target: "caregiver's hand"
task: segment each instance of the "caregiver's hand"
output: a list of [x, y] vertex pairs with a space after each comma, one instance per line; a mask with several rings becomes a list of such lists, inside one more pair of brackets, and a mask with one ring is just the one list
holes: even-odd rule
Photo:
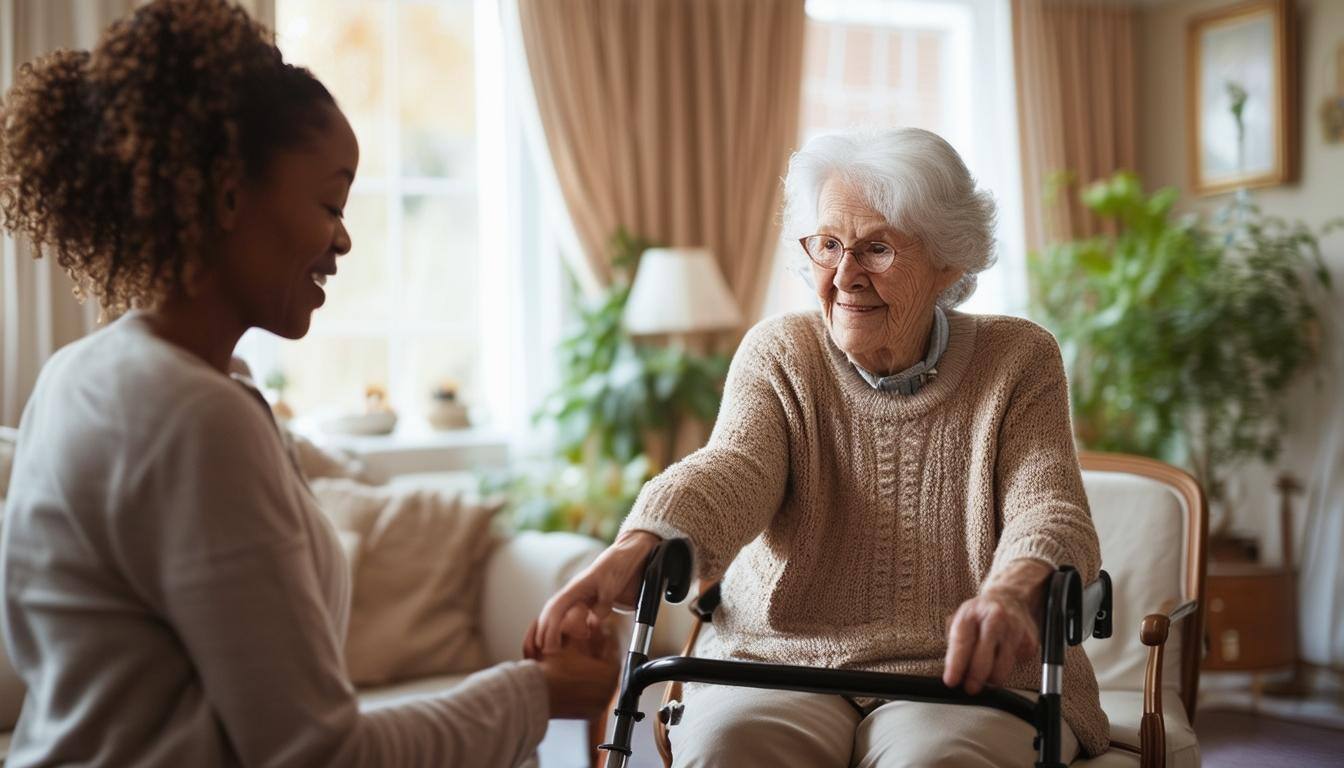
[[983, 586], [979, 595], [963, 603], [949, 620], [949, 634], [943, 682], [950, 687], [962, 685], [969, 694], [979, 693], [986, 683], [998, 685], [1004, 683], [1016, 664], [1033, 656], [1039, 649], [1038, 619], [1044, 600], [1045, 588], [1053, 568], [1040, 560], [1022, 559], [1015, 561]]
[[607, 625], [603, 625], [586, 641], [567, 644], [564, 649], [539, 660], [547, 685], [551, 718], [587, 719], [595, 713], [606, 709], [617, 687], [621, 665], [619, 647]]
[[595, 561], [548, 601], [524, 639], [524, 655], [529, 658], [540, 658], [560, 650], [567, 640], [586, 640], [601, 627], [614, 606], [630, 608], [636, 600], [644, 563], [661, 538], [647, 531], [628, 531], [623, 533]]

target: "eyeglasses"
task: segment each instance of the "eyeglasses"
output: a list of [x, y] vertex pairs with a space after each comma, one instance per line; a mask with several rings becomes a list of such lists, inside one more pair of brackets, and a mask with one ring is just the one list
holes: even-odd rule
[[891, 267], [898, 252], [894, 246], [882, 240], [865, 240], [857, 242], [853, 247], [848, 247], [836, 237], [822, 234], [817, 234], [800, 238], [800, 243], [808, 257], [819, 266], [825, 269], [834, 269], [838, 267], [846, 251], [852, 252], [860, 267], [870, 273], [882, 273]]

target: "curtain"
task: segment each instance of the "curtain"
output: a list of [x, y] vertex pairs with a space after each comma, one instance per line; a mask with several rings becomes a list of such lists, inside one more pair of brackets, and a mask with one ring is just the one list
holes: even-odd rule
[[[1344, 671], [1344, 558], [1341, 554], [1344, 550], [1344, 403], [1337, 397], [1330, 401], [1330, 414], [1321, 420], [1328, 426], [1321, 431], [1320, 443], [1315, 450], [1315, 463], [1307, 487], [1306, 511], [1298, 563], [1298, 600], [1299, 652], [1304, 660], [1312, 664]], [[1344, 344], [1326, 342], [1329, 359], [1322, 360], [1324, 371], [1344, 371]]]
[[593, 282], [606, 286], [614, 276], [606, 245], [618, 227], [668, 245], [710, 247], [745, 316], [754, 318], [763, 299], [776, 237], [781, 181], [798, 132], [804, 21], [804, 0], [518, 0], [519, 19], [537, 106], [558, 181]]
[[[16, 426], [42, 365], [54, 351], [94, 329], [98, 308], [91, 302], [82, 305], [73, 298], [73, 282], [50, 258], [35, 259], [31, 244], [5, 236], [0, 239], [0, 357], [0, 425]], [[130, 11], [137, 3], [133, 0], [0, 0], [0, 88], [7, 91], [22, 63], [59, 48], [90, 48], [95, 45], [102, 30], [112, 21]]]
[[1035, 251], [1047, 243], [1097, 234], [1101, 224], [1078, 202], [1076, 189], [1062, 189], [1050, 204], [1044, 200], [1056, 174], [1064, 172], [1081, 185], [1136, 166], [1136, 11], [1123, 0], [1012, 0], [1013, 32], [1024, 193], [1025, 232], [1028, 248]]
[[[73, 296], [73, 281], [49, 258], [36, 259], [31, 244], [4, 235], [0, 237], [0, 426], [16, 426], [42, 366], [57, 349], [91, 332], [97, 326], [98, 308], [92, 300], [80, 304]], [[0, 0], [0, 90], [8, 91], [21, 64], [58, 48], [94, 48], [104, 28], [149, 0]], [[273, 23], [275, 0], [241, 0], [241, 4], [267, 23]]]

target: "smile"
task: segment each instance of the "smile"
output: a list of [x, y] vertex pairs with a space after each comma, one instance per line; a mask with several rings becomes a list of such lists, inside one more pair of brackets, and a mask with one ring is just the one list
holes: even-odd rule
[[319, 272], [313, 272], [309, 274], [314, 284], [320, 287], [324, 286], [327, 280], [327, 275]]
[[837, 302], [837, 306], [849, 312], [858, 313], [866, 313], [879, 308], [876, 306], [869, 306], [848, 304]]

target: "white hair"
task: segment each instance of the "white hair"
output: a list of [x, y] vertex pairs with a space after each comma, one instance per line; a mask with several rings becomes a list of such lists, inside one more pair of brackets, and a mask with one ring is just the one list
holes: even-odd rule
[[786, 252], [796, 259], [790, 266], [812, 283], [809, 261], [795, 240], [817, 232], [819, 200], [823, 185], [834, 177], [852, 186], [865, 202], [884, 217], [890, 226], [918, 237], [935, 266], [962, 269], [966, 274], [938, 297], [939, 305], [952, 308], [973, 294], [978, 274], [994, 264], [994, 226], [996, 207], [990, 192], [976, 189], [975, 181], [953, 147], [936, 134], [916, 127], [831, 133], [813, 138], [791, 157], [785, 182], [782, 235], [786, 240]]

